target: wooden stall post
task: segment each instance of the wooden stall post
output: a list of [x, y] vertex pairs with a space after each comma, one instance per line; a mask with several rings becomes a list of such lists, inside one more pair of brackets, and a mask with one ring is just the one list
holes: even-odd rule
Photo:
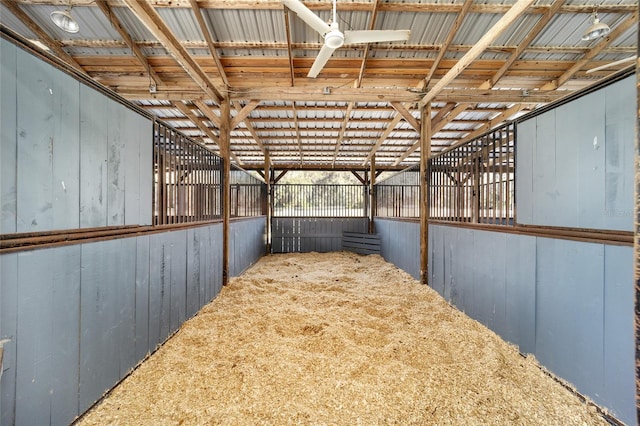
[[428, 284], [428, 229], [429, 207], [429, 173], [428, 162], [431, 152], [431, 104], [427, 103], [421, 110], [420, 160], [420, 272], [421, 284]]
[[375, 154], [371, 157], [370, 166], [369, 192], [369, 201], [370, 215], [369, 226], [368, 233], [374, 233], [374, 228], [375, 206], [376, 203], [375, 198], [375, 189], [374, 187], [376, 179], [376, 158]]
[[230, 173], [231, 168], [230, 159], [230, 120], [231, 122], [229, 98], [224, 98], [220, 104], [220, 132], [219, 139], [220, 149], [223, 165], [222, 187], [223, 195], [222, 211], [223, 223], [223, 285], [227, 285], [229, 278], [229, 258], [230, 236], [230, 208], [231, 210]]
[[[636, 387], [636, 415], [638, 423], [640, 423], [640, 107], [637, 111], [638, 118], [636, 130], [635, 153], [635, 158], [634, 162], [635, 168], [634, 220], [634, 280], [635, 302], [634, 328], [635, 332], [635, 365]], [[640, 106], [640, 56], [636, 61], [637, 94], [638, 104]], [[640, 42], [640, 32], [638, 36]]]
[[267, 150], [265, 150], [264, 171], [264, 177], [266, 188], [265, 200], [263, 200], [266, 206], [265, 212], [266, 216], [266, 223], [265, 236], [266, 240], [265, 244], [266, 248], [266, 253], [267, 255], [271, 253], [271, 220], [272, 210], [271, 193], [272, 189], [271, 185], [272, 179], [270, 164], [270, 159], [269, 154]]

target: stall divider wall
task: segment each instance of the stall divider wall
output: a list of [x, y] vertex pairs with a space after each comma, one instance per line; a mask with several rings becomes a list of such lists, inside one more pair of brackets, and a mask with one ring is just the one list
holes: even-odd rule
[[[80, 241], [52, 247], [11, 250], [0, 253], [0, 339], [6, 339], [0, 383], [0, 425], [66, 425], [73, 421], [175, 332], [181, 325], [220, 292], [222, 284], [222, 224], [218, 222], [201, 223], [176, 229], [160, 228], [147, 232], [152, 221], [152, 119], [113, 95], [106, 95], [3, 38], [0, 42], [0, 114], [2, 122], [0, 145], [0, 234], [97, 229], [109, 226], [140, 226], [145, 232], [95, 241]], [[237, 275], [264, 254], [264, 217], [232, 221], [231, 275]]]
[[[429, 284], [449, 302], [518, 347], [521, 352], [534, 354], [541, 364], [556, 375], [575, 385], [578, 391], [609, 410], [614, 416], [627, 424], [636, 424], [633, 310], [633, 253], [631, 245], [581, 241], [527, 234], [525, 228], [495, 226], [484, 229], [439, 222], [429, 224]], [[632, 231], [634, 166], [633, 158], [636, 105], [635, 76], [629, 76], [571, 101], [519, 119], [517, 125], [516, 211], [518, 224], [624, 231]], [[381, 235], [383, 257], [417, 278], [420, 264], [418, 222], [388, 218], [375, 218], [376, 231]]]

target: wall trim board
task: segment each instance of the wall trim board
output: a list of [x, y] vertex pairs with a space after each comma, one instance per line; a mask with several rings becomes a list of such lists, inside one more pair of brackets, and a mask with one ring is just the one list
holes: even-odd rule
[[39, 233], [32, 232], [28, 233], [0, 235], [0, 254], [47, 248], [123, 238], [139, 235], [162, 233], [208, 226], [222, 222], [220, 220], [153, 226], [144, 226], [104, 227], [55, 231], [50, 231]]
[[534, 236], [585, 242], [601, 243], [613, 245], [632, 246], [634, 236], [633, 232], [621, 231], [608, 231], [593, 229], [586, 229], [548, 226], [526, 225], [502, 226], [496, 225], [441, 221], [437, 220], [431, 220], [428, 224], [447, 226], [451, 227], [472, 229], [511, 234]]

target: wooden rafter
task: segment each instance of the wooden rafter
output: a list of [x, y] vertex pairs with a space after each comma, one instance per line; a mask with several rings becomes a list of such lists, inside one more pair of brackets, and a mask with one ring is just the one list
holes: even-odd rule
[[122, 25], [120, 21], [114, 13], [111, 7], [106, 1], [97, 1], [96, 3], [99, 8], [108, 19], [115, 30], [120, 34], [127, 46], [147, 71], [149, 77], [158, 86], [162, 81], [153, 68], [152, 68], [147, 59], [137, 45], [133, 40], [127, 30]]
[[491, 89], [506, 73], [514, 63], [527, 48], [534, 39], [536, 38], [549, 22], [557, 13], [565, 2], [565, 0], [555, 0], [554, 2], [548, 10], [540, 19], [536, 24], [533, 29], [529, 31], [527, 35], [521, 42], [502, 66], [491, 78], [478, 87], [480, 89]]
[[197, 0], [189, 0], [196, 19], [207, 44], [207, 46], [216, 65], [219, 74], [222, 80], [227, 87], [229, 84], [224, 68], [221, 62], [212, 38], [209, 30], [205, 22], [203, 17], [202, 12], [198, 4]]
[[295, 137], [297, 143], [300, 159], [300, 163], [302, 164], [304, 160], [303, 157], [302, 142], [300, 137], [300, 133], [297, 114], [296, 106], [295, 102], [292, 102], [292, 108], [294, 125]]
[[231, 129], [235, 128], [240, 122], [244, 121], [246, 117], [248, 117], [251, 112], [260, 104], [260, 100], [253, 99], [248, 103], [243, 108], [239, 109], [237, 114], [231, 121]]
[[289, 9], [285, 7], [284, 9], [284, 15], [285, 29], [287, 41], [286, 46], [288, 54], [289, 65], [290, 73], [290, 85], [292, 88], [295, 84], [295, 71], [293, 59], [293, 55], [291, 37], [290, 20]]
[[4, 5], [26, 26], [35, 34], [39, 37], [40, 41], [44, 44], [61, 59], [82, 73], [87, 75], [87, 73], [78, 62], [74, 59], [61, 47], [60, 43], [56, 41], [52, 38], [21, 9], [16, 3], [10, 0], [1, 0]]
[[518, 0], [502, 17], [476, 44], [476, 45], [463, 56], [454, 67], [449, 70], [423, 98], [420, 102], [423, 105], [430, 102], [466, 68], [505, 30], [519, 17], [524, 13], [534, 0]]
[[137, 0], [123, 0], [126, 5], [163, 45], [172, 55], [180, 65], [201, 89], [213, 100], [218, 103], [222, 100], [222, 96], [196, 61], [192, 58], [173, 33], [161, 18], [152, 5], [146, 2], [141, 2]]
[[219, 117], [213, 113], [212, 108], [203, 101], [199, 100], [192, 101], [205, 116], [219, 129], [221, 124], [220, 117]]
[[446, 39], [438, 53], [438, 54], [431, 67], [425, 79], [420, 82], [418, 88], [428, 87], [432, 77], [438, 68], [442, 59], [448, 50], [453, 40], [464, 20], [469, 10], [473, 3], [473, 0], [465, 0], [461, 10], [458, 14], [455, 21], [448, 34]]
[[336, 160], [344, 139], [344, 135], [346, 131], [350, 118], [352, 112], [354, 108], [355, 104], [354, 102], [349, 102], [342, 120], [341, 127], [336, 143], [334, 154], [332, 162], [332, 165], [335, 165]]
[[395, 126], [403, 119], [402, 115], [398, 113], [390, 122], [386, 129], [379, 138], [376, 142], [363, 163], [363, 166], [367, 164], [373, 158], [377, 151], [382, 145], [391, 132], [395, 129]]
[[[244, 123], [247, 130], [252, 136], [256, 144], [264, 156], [264, 161], [267, 166], [270, 164], [270, 161], [268, 153], [261, 139], [261, 138], [255, 130], [251, 122], [245, 117], [242, 121]], [[233, 102], [234, 106], [239, 113], [240, 114], [243, 110], [238, 102]], [[234, 126], [231, 127], [232, 131], [235, 126]], [[233, 120], [232, 123], [233, 126]]]
[[420, 132], [420, 127], [421, 127], [420, 123], [410, 112], [404, 105], [398, 102], [391, 102], [391, 104], [396, 111], [404, 118], [406, 122], [410, 124], [416, 132]]
[[541, 87], [540, 90], [554, 90], [562, 86], [573, 77], [575, 73], [579, 71], [606, 47], [621, 35], [638, 22], [638, 11], [637, 11], [627, 18], [592, 48], [582, 59], [577, 62], [557, 79], [550, 82]]

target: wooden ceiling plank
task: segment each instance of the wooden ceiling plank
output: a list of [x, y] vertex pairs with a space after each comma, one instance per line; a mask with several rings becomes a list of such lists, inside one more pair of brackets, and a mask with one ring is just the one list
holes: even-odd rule
[[464, 20], [469, 10], [473, 3], [473, 0], [465, 0], [465, 1], [454, 23], [449, 32], [445, 41], [439, 50], [438, 54], [431, 67], [428, 74], [420, 83], [418, 87], [422, 89], [429, 86], [431, 79], [438, 68], [444, 56], [448, 51], [453, 40]]
[[543, 91], [557, 89], [562, 86], [567, 82], [579, 71], [605, 48], [616, 39], [630, 28], [638, 23], [638, 11], [637, 11], [627, 18], [599, 42], [577, 62], [557, 79], [549, 82], [539, 89]]
[[88, 76], [88, 74], [77, 61], [73, 58], [61, 47], [60, 43], [55, 40], [50, 36], [25, 12], [12, 0], [0, 0], [5, 6], [12, 13], [26, 26], [53, 52], [61, 59], [82, 73]]
[[221, 62], [212, 38], [208, 27], [204, 20], [202, 12], [198, 4], [197, 0], [190, 0], [192, 9], [201, 31], [205, 39], [208, 48], [215, 63], [221, 78], [225, 85], [225, 86], [229, 86], [229, 82], [224, 68]]
[[114, 13], [111, 7], [104, 1], [97, 1], [96, 4], [98, 7], [108, 19], [114, 29], [120, 34], [127, 46], [147, 71], [149, 78], [151, 78], [156, 85], [159, 85], [162, 81], [150, 64], [145, 56], [134, 41], [126, 29], [122, 25], [120, 21]]
[[565, 0], [555, 0], [548, 10], [540, 19], [528, 34], [520, 43], [500, 69], [488, 80], [479, 87], [479, 89], [491, 89], [506, 73], [513, 64], [527, 48], [530, 44], [540, 33], [557, 13], [565, 2]]
[[518, 18], [524, 13], [534, 0], [518, 0], [486, 34], [482, 36], [478, 42], [459, 60], [457, 64], [446, 73], [423, 98], [420, 102], [421, 105], [427, 104], [437, 96], [441, 90], [447, 86], [466, 68], [504, 31]]
[[203, 70], [180, 43], [178, 39], [164, 22], [152, 5], [136, 0], [122, 0], [129, 8], [147, 28], [163, 45], [172, 55], [180, 65], [201, 89], [213, 100], [217, 103], [221, 102], [222, 96]]
[[242, 108], [231, 121], [231, 129], [234, 129], [240, 122], [244, 121], [255, 108], [260, 104], [260, 100], [253, 99]]

